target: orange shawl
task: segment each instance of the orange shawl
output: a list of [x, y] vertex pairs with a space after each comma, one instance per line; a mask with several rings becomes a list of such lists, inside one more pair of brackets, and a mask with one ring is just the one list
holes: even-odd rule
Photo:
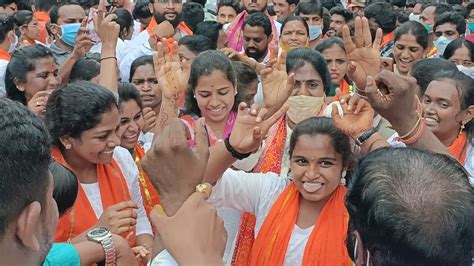
[[146, 173], [143, 170], [141, 166], [141, 159], [144, 157], [145, 153], [142, 147], [138, 143], [135, 148], [134, 155], [134, 160], [139, 170], [139, 175], [138, 177], [144, 206], [148, 217], [150, 217], [150, 213], [154, 206], [160, 204], [160, 200], [158, 194]]
[[[147, 28], [146, 29], [149, 35], [152, 36], [154, 35], [153, 29], [154, 31], [154, 29], [158, 24], [154, 18], [152, 18]], [[184, 22], [180, 22], [177, 28], [188, 35], [192, 35], [194, 33], [189, 28]], [[169, 38], [167, 39], [168, 45], [168, 47], [172, 47], [174, 40], [173, 38]]]
[[383, 37], [382, 42], [380, 46], [382, 49], [389, 43], [394, 40], [395, 35], [395, 31], [392, 31], [392, 32], [388, 34]]
[[468, 133], [464, 132], [463, 133], [459, 135], [453, 143], [448, 149], [453, 156], [464, 166], [465, 162], [467, 154], [468, 144], [467, 138], [467, 134]]
[[[286, 116], [285, 116], [271, 128], [267, 139], [270, 143], [263, 152], [258, 163], [254, 169], [253, 172], [261, 173], [272, 172], [279, 174], [281, 170], [282, 155], [287, 135], [286, 126]], [[244, 213], [242, 216], [232, 261], [232, 265], [249, 265], [252, 248], [254, 241], [254, 230], [256, 221], [256, 217], [249, 213]]]
[[50, 19], [48, 12], [38, 11], [34, 13], [34, 14], [38, 21], [39, 34], [38, 41], [43, 42], [41, 43], [47, 44], [48, 34], [46, 27], [46, 24]]
[[[322, 209], [320, 214], [310, 235], [305, 248], [302, 265], [320, 266], [333, 265], [353, 265], [348, 255], [345, 243], [348, 227], [348, 215], [347, 210], [344, 204], [345, 191], [345, 186], [339, 185]], [[251, 265], [283, 265], [284, 263], [289, 241], [295, 226], [298, 214], [299, 202], [299, 193], [296, 185], [292, 182], [280, 195], [268, 214], [258, 234], [253, 247], [251, 257]]]
[[0, 48], [0, 59], [7, 61], [10, 61], [11, 59], [11, 55], [4, 50]]
[[427, 53], [426, 57], [427, 55], [427, 58], [431, 58], [437, 55], [438, 51], [437, 51], [436, 47], [434, 47]]
[[[93, 210], [85, 192], [80, 184], [77, 198], [71, 210], [60, 219], [56, 228], [55, 242], [66, 242], [95, 226], [98, 220]], [[113, 159], [111, 163], [105, 164], [97, 164], [97, 174], [103, 209], [106, 209], [112, 205], [125, 201], [130, 201], [131, 198], [127, 183], [117, 163]], [[52, 152], [52, 156], [57, 162], [70, 169], [71, 169], [65, 160], [60, 150], [55, 147]], [[130, 246], [135, 246], [135, 226], [132, 230], [132, 236], [128, 238]], [[128, 232], [122, 234], [123, 237], [127, 237]]]

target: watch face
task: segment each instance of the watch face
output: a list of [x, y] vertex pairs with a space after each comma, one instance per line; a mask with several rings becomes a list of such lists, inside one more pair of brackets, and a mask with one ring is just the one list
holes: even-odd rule
[[94, 229], [89, 232], [89, 236], [93, 238], [95, 238], [103, 236], [107, 234], [108, 232], [109, 231], [105, 228], [96, 228]]

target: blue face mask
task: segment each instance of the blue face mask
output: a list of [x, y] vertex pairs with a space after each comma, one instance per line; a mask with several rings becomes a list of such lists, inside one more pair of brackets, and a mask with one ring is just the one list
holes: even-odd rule
[[467, 22], [467, 27], [470, 33], [474, 33], [474, 22], [469, 22], [468, 24]]
[[309, 38], [310, 40], [314, 40], [318, 38], [322, 34], [322, 30], [321, 25], [308, 25], [309, 29]]
[[438, 52], [438, 55], [442, 56], [443, 55], [446, 48], [452, 40], [451, 40], [444, 36], [440, 36], [435, 42], [434, 40], [434, 44]]
[[76, 37], [78, 32], [81, 25], [80, 23], [72, 23], [70, 24], [65, 24], [60, 26], [62, 31], [62, 35], [60, 37], [61, 40], [65, 43], [70, 46], [74, 46], [76, 42]]

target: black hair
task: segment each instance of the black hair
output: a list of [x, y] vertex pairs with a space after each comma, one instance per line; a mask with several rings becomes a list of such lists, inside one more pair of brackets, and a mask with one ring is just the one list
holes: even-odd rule
[[341, 48], [345, 51], [344, 43], [342, 39], [339, 37], [331, 37], [329, 38], [324, 40], [318, 44], [315, 48], [315, 50], [321, 53], [321, 54], [326, 50], [336, 45]]
[[97, 60], [93, 58], [87, 56], [81, 58], [75, 62], [71, 70], [71, 72], [69, 78], [70, 81], [81, 80], [90, 81], [94, 78], [98, 76], [100, 73], [100, 62]]
[[409, 14], [404, 12], [397, 12], [397, 20], [399, 24], [402, 24], [408, 21], [409, 21]]
[[469, 16], [471, 12], [472, 9], [474, 9], [474, 2], [470, 2], [467, 6], [466, 8], [467, 10], [467, 16]]
[[15, 51], [10, 60], [7, 66], [7, 69], [5, 75], [5, 84], [7, 97], [13, 100], [20, 102], [25, 105], [27, 104], [25, 93], [21, 91], [16, 87], [15, 80], [23, 84], [27, 82], [27, 73], [35, 70], [35, 66], [37, 62], [37, 60], [50, 57], [54, 58], [52, 52], [46, 47], [43, 45], [37, 44], [35, 45], [27, 46]]
[[183, 37], [179, 40], [178, 45], [182, 45], [186, 46], [186, 48], [196, 55], [204, 51], [211, 50], [215, 49], [213, 42], [208, 38], [204, 36], [200, 35], [188, 35]]
[[394, 40], [396, 43], [403, 35], [408, 34], [415, 36], [417, 42], [423, 49], [427, 49], [429, 41], [429, 35], [426, 29], [421, 23], [414, 21], [408, 21], [402, 24], [401, 24], [399, 28], [395, 31], [395, 35]]
[[204, 21], [198, 24], [197, 24], [196, 28], [194, 32], [195, 35], [201, 35], [209, 38], [213, 43], [213, 49], [216, 49], [220, 30], [223, 30], [223, 25], [219, 23], [216, 21]]
[[452, 5], [461, 5], [463, 1], [461, 0], [446, 0], [446, 3]]
[[68, 210], [72, 208], [74, 204], [77, 197], [78, 191], [78, 181], [76, 175], [72, 171], [60, 164], [56, 162], [52, 162], [49, 166], [49, 171], [51, 172], [54, 181], [53, 196], [58, 208], [59, 218], [66, 214]]
[[0, 7], [5, 8], [11, 4], [15, 3], [16, 4], [17, 4], [17, 0], [0, 0]]
[[466, 24], [465, 20], [462, 16], [455, 12], [446, 12], [437, 17], [437, 18], [433, 27], [433, 31], [435, 31], [438, 26], [448, 23], [456, 25], [456, 31], [461, 35], [465, 33], [466, 29]]
[[205, 6], [207, 2], [207, 0], [190, 0], [189, 3], [195, 3], [199, 4], [203, 7], [205, 7]]
[[126, 82], [119, 82], [118, 85], [119, 105], [119, 108], [122, 108], [122, 103], [126, 102], [130, 100], [134, 100], [140, 108], [141, 110], [142, 106], [142, 103], [139, 91], [136, 88], [132, 83]]
[[[349, 229], [359, 232], [363, 247], [368, 250], [372, 264], [388, 266], [403, 265], [435, 266], [448, 265], [470, 265], [474, 230], [472, 223], [474, 219], [474, 192], [468, 181], [468, 176], [463, 167], [454, 159], [446, 155], [408, 148], [383, 148], [370, 153], [361, 160], [349, 183], [346, 199], [346, 204], [349, 214]], [[348, 253], [352, 254], [353, 250], [350, 246], [354, 241], [354, 237], [348, 237]]]
[[272, 33], [272, 25], [270, 20], [264, 13], [260, 12], [256, 12], [251, 14], [246, 18], [242, 27], [243, 30], [247, 24], [248, 25], [252, 27], [262, 27], [264, 31], [265, 35], [270, 36]]
[[295, 15], [299, 16], [301, 14], [305, 14], [307, 15], [312, 14], [316, 14], [323, 18], [323, 7], [319, 0], [308, 0], [308, 1], [300, 2], [297, 7], [295, 14]]
[[237, 79], [237, 90], [238, 94], [236, 96], [236, 102], [238, 103], [246, 101], [243, 97], [245, 96], [245, 92], [249, 86], [253, 83], [257, 82], [258, 84], [258, 75], [257, 73], [252, 67], [245, 63], [237, 61], [232, 61]]
[[302, 23], [306, 30], [307, 34], [308, 37], [309, 35], [309, 27], [306, 21], [303, 17], [297, 16], [288, 16], [283, 22], [281, 26], [280, 33], [280, 39], [283, 34], [284, 27], [285, 27], [288, 22], [294, 21], [298, 21]]
[[454, 63], [444, 59], [438, 58], [426, 58], [417, 61], [413, 64], [409, 74], [414, 77], [417, 81], [417, 83], [420, 87], [421, 94], [424, 94], [429, 84], [435, 77], [438, 73], [444, 70], [451, 70], [455, 71], [457, 68]]
[[446, 48], [443, 55], [443, 58], [449, 60], [459, 48], [464, 47], [468, 49], [470, 56], [471, 63], [472, 62], [474, 62], [474, 44], [471, 42], [464, 39], [458, 39], [451, 41]]
[[436, 21], [438, 16], [446, 12], [448, 12], [452, 11], [452, 7], [449, 5], [442, 3], [438, 3], [436, 4], [428, 4], [422, 7], [422, 11], [423, 10], [428, 7], [432, 7], [431, 6], [435, 7], [434, 16], [434, 20]]
[[323, 19], [322, 30], [322, 35], [324, 36], [329, 31], [331, 22], [331, 15], [328, 9], [324, 8], [323, 9], [323, 14], [322, 21]]
[[114, 13], [117, 17], [117, 18], [113, 20], [120, 26], [120, 33], [121, 35], [125, 28], [128, 32], [133, 27], [134, 23], [132, 16], [128, 10], [123, 8], [119, 8], [115, 10], [114, 9], [113, 15]]
[[135, 4], [134, 8], [132, 12], [133, 18], [136, 20], [140, 18], [149, 18], [153, 16], [153, 15], [150, 11], [149, 7], [148, 6], [150, 2], [147, 0], [137, 0]]
[[204, 21], [204, 9], [202, 5], [196, 2], [188, 2], [183, 5], [182, 14], [183, 12], [183, 20], [188, 27], [195, 33], [194, 31], [196, 30], [197, 25]]
[[289, 51], [287, 56], [286, 65], [287, 73], [295, 71], [302, 67], [308, 62], [320, 75], [323, 82], [324, 91], [327, 96], [331, 88], [331, 80], [328, 68], [325, 60], [321, 53], [315, 50], [308, 48], [297, 48]]
[[16, 26], [19, 27], [29, 24], [33, 19], [33, 14], [31, 11], [25, 10], [20, 10], [12, 15]]
[[117, 104], [117, 100], [111, 91], [97, 84], [86, 81], [75, 81], [61, 88], [55, 90], [50, 96], [47, 103], [45, 120], [53, 141], [53, 145], [63, 151], [64, 148], [60, 140], [61, 137], [67, 136], [78, 139], [84, 131], [94, 128], [101, 120], [103, 114], [114, 108], [118, 108]]
[[404, 8], [406, 6], [406, 2], [408, 1], [404, 0], [390, 0], [390, 4], [393, 6], [397, 6], [399, 8]]
[[[194, 92], [200, 77], [210, 75], [214, 71], [221, 71], [224, 75], [233, 85], [237, 91], [236, 84], [237, 80], [234, 68], [230, 59], [221, 52], [214, 50], [210, 50], [200, 53], [193, 61], [191, 67], [190, 76], [188, 82], [188, 88], [185, 95], [185, 99], [184, 112], [187, 114], [201, 116], [201, 112], [199, 108], [196, 100], [194, 97]], [[239, 104], [235, 101], [232, 110], [236, 110]]]
[[342, 2], [341, 4], [340, 0], [320, 0], [321, 3], [323, 7], [327, 9], [328, 10], [329, 10], [337, 6], [342, 6]]
[[57, 4], [57, 1], [53, 0], [35, 0], [35, 4], [37, 9], [37, 11], [42, 11], [46, 12], [50, 11], [53, 6]]
[[397, 15], [390, 4], [385, 2], [383, 3], [374, 3], [364, 8], [364, 16], [368, 19], [374, 19], [375, 21], [385, 34], [388, 34], [396, 29], [396, 25]]
[[452, 10], [460, 15], [465, 19], [469, 18], [468, 17], [467, 8], [461, 5], [457, 4], [455, 5], [453, 5]]
[[80, 2], [72, 1], [68, 1], [58, 5], [54, 5], [52, 9], [51, 9], [49, 13], [50, 19], [50, 23], [55, 24], [59, 23], [58, 22], [59, 16], [59, 9], [64, 6], [71, 5], [76, 5], [82, 8], [83, 10], [83, 7], [78, 3]]
[[330, 14], [333, 15], [335, 14], [344, 17], [345, 22], [347, 23], [353, 19], [354, 18], [354, 14], [349, 10], [345, 9], [344, 8], [340, 6], [336, 6], [330, 10]]
[[239, 1], [233, 0], [220, 0], [218, 1], [217, 2], [217, 6], [216, 10], [218, 11], [221, 7], [226, 6], [228, 6], [234, 9], [237, 15], [238, 14], [242, 11], [242, 8]]
[[154, 67], [153, 58], [151, 55], [144, 55], [137, 58], [132, 62], [130, 70], [129, 82], [132, 82], [133, 75], [134, 75], [138, 67], [145, 65], [150, 65], [153, 67]]
[[296, 143], [301, 135], [307, 135], [313, 136], [320, 135], [326, 135], [330, 137], [332, 141], [332, 145], [337, 153], [341, 155], [344, 167], [352, 167], [353, 155], [350, 142], [350, 138], [339, 129], [335, 126], [333, 121], [331, 118], [323, 117], [311, 117], [302, 121], [295, 126], [292, 133], [290, 138], [289, 149], [289, 153], [290, 157], [292, 156]]
[[8, 33], [13, 30], [14, 30], [15, 26], [13, 16], [8, 16], [4, 15], [7, 16], [1, 19], [0, 20], [0, 43], [2, 43], [4, 42], [6, 38]]
[[25, 207], [33, 202], [38, 201], [42, 207], [41, 212], [44, 216], [46, 208], [46, 195], [49, 184], [49, 178], [48, 167], [51, 160], [51, 150], [50, 148], [51, 140], [47, 130], [43, 122], [24, 106], [17, 102], [12, 101], [6, 98], [0, 98], [0, 140], [0, 184], [0, 206], [1, 210], [0, 215], [0, 238], [3, 238], [11, 222], [19, 216]]

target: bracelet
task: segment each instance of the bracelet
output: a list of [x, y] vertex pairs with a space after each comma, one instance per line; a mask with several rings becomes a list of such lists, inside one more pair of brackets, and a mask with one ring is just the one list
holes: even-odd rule
[[230, 136], [226, 138], [225, 137], [224, 143], [227, 150], [233, 157], [239, 160], [245, 159], [251, 155], [251, 153], [248, 153], [244, 154], [240, 153], [234, 149], [230, 143], [229, 138], [230, 140]]
[[418, 116], [418, 119], [416, 123], [415, 124], [415, 125], [409, 132], [402, 136], [399, 136], [400, 139], [405, 139], [411, 136], [415, 131], [418, 127], [421, 121], [422, 120], [420, 116]]
[[424, 119], [421, 119], [418, 128], [417, 126], [417, 130], [414, 134], [414, 135], [408, 138], [399, 138], [400, 141], [407, 145], [413, 144], [414, 143], [418, 141], [422, 136], [425, 130], [425, 123]]
[[105, 57], [100, 59], [100, 62], [104, 60], [111, 59], [115, 59], [117, 62], [117, 58], [115, 56], [111, 56], [109, 57]]
[[377, 133], [377, 128], [373, 127], [362, 133], [357, 139], [356, 137], [355, 141], [358, 146], [360, 146], [366, 141], [374, 134]]

